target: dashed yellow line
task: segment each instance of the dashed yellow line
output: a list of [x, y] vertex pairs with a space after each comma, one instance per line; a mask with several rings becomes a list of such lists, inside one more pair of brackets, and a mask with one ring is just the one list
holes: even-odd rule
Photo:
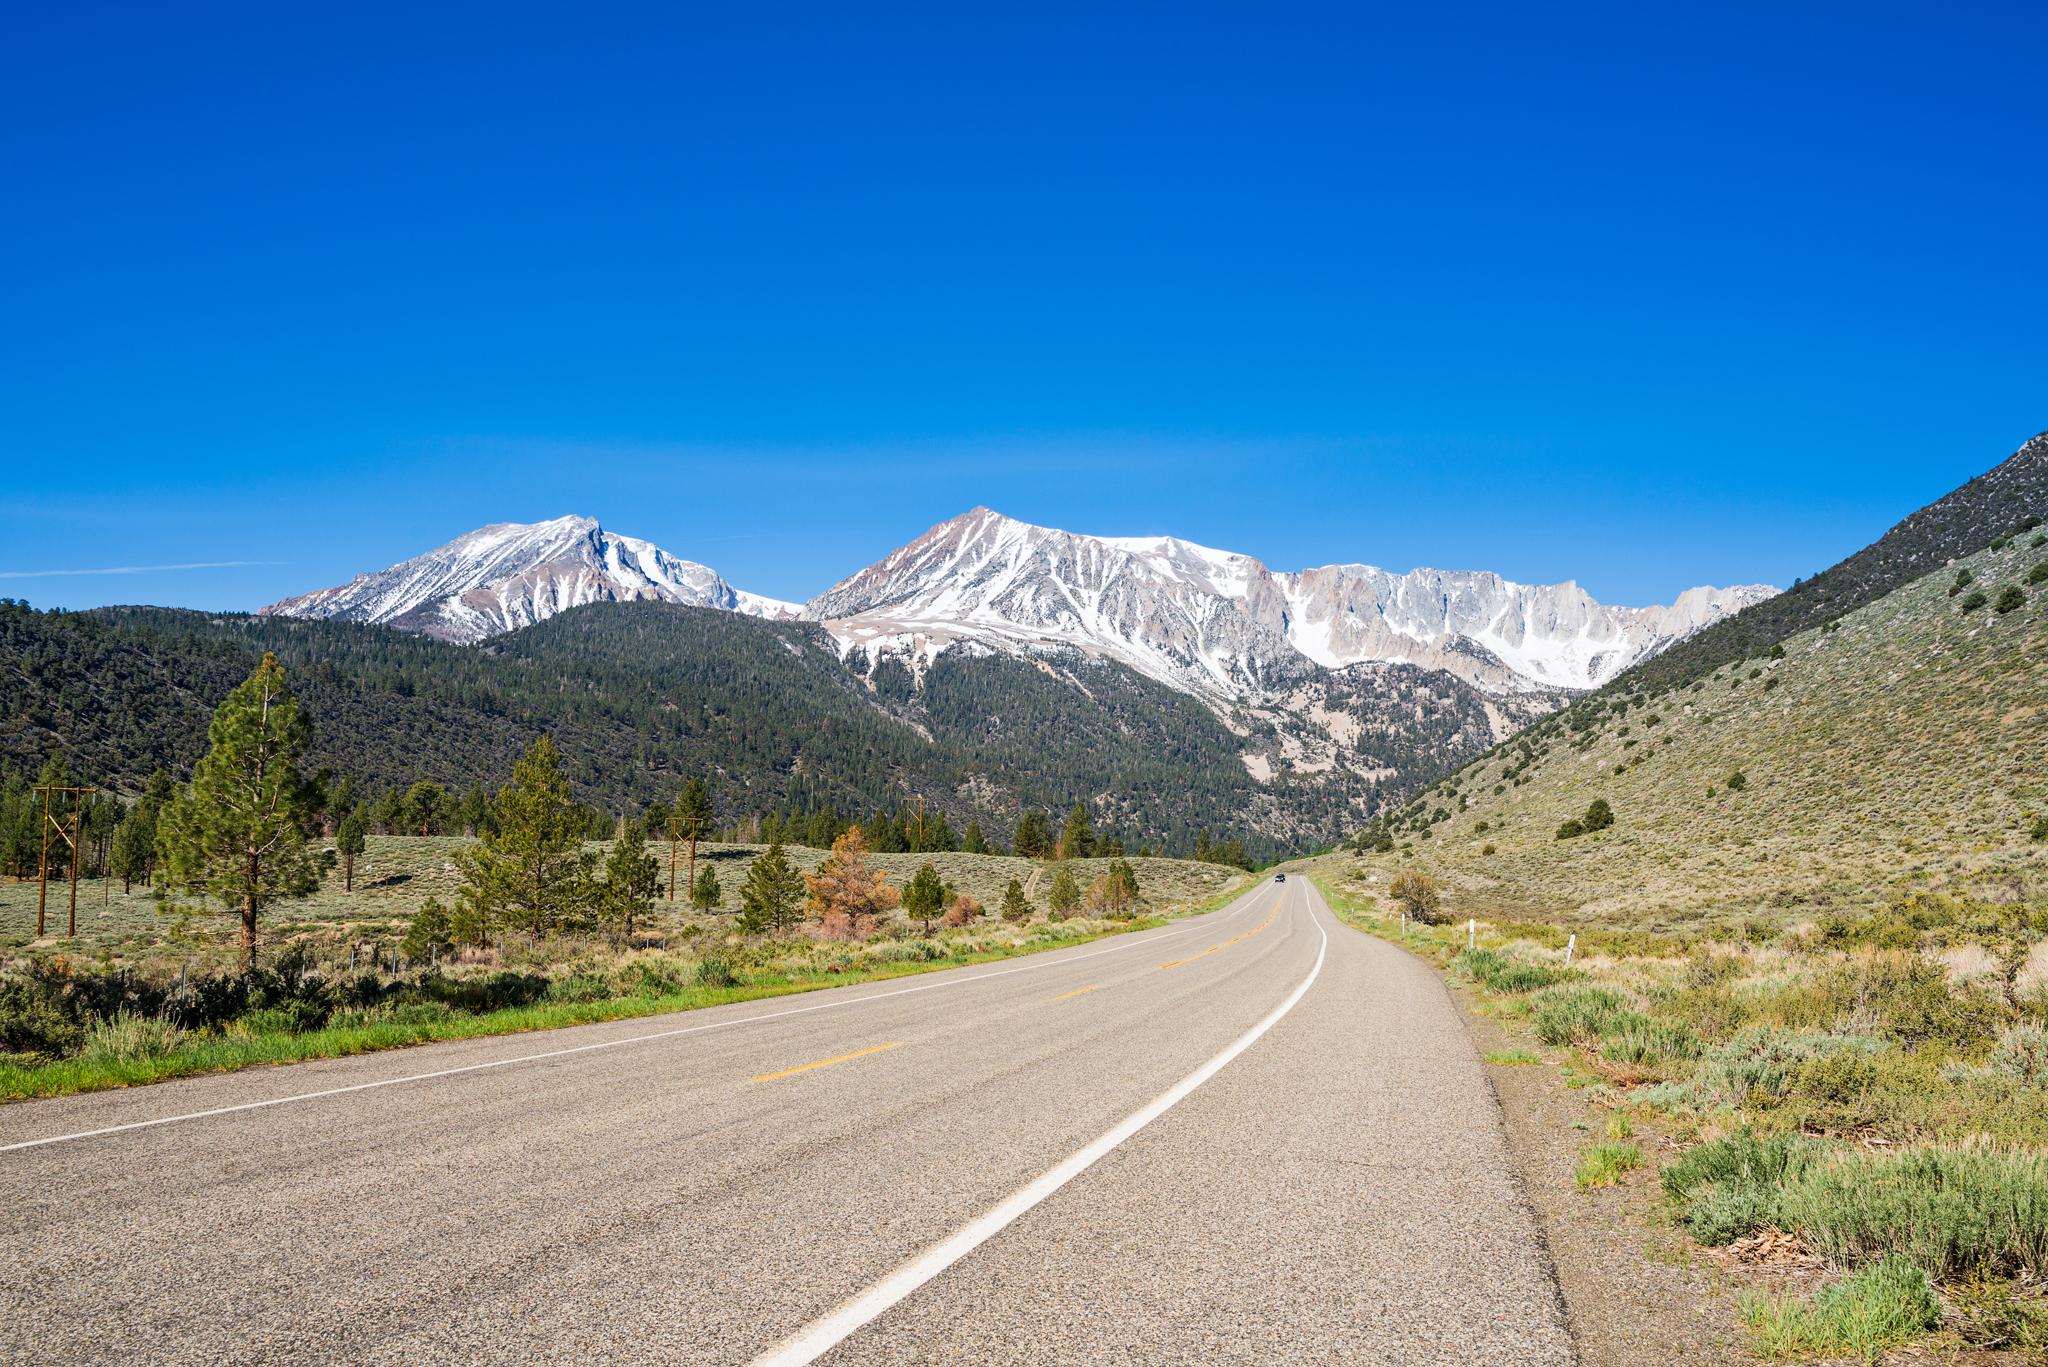
[[786, 1077], [871, 1054], [891, 1050], [900, 1046], [901, 1042], [890, 1042], [854, 1051], [846, 1054], [809, 1063], [776, 1072], [755, 1077], [750, 1081], [758, 1083]]
[[1277, 904], [1264, 920], [1251, 930], [1207, 948], [1185, 958], [1167, 962], [1159, 965], [1159, 969], [1168, 969], [1194, 961], [1252, 937], [1267, 928], [1276, 917], [1280, 908]]
[[1105, 985], [1097, 984], [1088, 986], [1072, 991], [1058, 995], [1054, 1000], [1064, 1000], [1076, 997], [1102, 989]]

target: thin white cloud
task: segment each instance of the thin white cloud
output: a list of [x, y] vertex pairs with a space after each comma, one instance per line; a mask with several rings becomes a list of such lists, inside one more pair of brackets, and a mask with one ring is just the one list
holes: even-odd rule
[[64, 569], [0, 571], [0, 579], [13, 579], [84, 576], [123, 575], [260, 566], [276, 566], [287, 562], [273, 561], [233, 560], [218, 562], [197, 562], [151, 565]]

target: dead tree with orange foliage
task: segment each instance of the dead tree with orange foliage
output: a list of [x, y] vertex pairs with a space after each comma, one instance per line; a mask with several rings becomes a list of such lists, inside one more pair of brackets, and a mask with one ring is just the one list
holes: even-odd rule
[[856, 824], [834, 841], [830, 854], [816, 873], [804, 875], [808, 892], [806, 910], [822, 936], [832, 939], [867, 939], [885, 927], [891, 912], [901, 904], [901, 893], [887, 882], [887, 874], [868, 863], [869, 849], [861, 829]]

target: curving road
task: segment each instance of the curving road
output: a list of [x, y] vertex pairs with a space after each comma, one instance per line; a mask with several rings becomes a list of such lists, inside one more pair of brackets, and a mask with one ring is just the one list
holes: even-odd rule
[[1533, 1219], [1510, 1174], [1497, 1107], [1453, 1002], [1426, 966], [1336, 922], [1306, 880], [1262, 884], [1221, 911], [1163, 928], [1021, 960], [680, 1015], [417, 1049], [0, 1108], [0, 1361], [351, 1362], [1207, 1363], [1563, 1364], [1575, 1359]]

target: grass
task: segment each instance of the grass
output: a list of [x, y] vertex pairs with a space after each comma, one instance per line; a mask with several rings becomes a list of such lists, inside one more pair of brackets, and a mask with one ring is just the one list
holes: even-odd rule
[[1752, 1296], [1744, 1299], [1741, 1312], [1751, 1331], [1755, 1351], [1769, 1362], [1816, 1358], [1855, 1359], [1874, 1364], [1889, 1350], [1907, 1343], [1940, 1326], [1940, 1308], [1924, 1271], [1904, 1259], [1892, 1258], [1871, 1265], [1816, 1293], [1811, 1299]]
[[[178, 1034], [156, 1019], [117, 1018], [96, 1029], [85, 1051], [73, 1057], [32, 1067], [0, 1065], [0, 1099], [16, 1100], [139, 1085], [192, 1074], [344, 1056], [438, 1040], [476, 1038], [698, 1009], [988, 962], [1159, 926], [1160, 918], [1124, 922], [1073, 921], [1018, 930], [1005, 942], [988, 944], [989, 933], [952, 940], [962, 948], [947, 949], [948, 936], [910, 943], [939, 950], [930, 957], [877, 958], [849, 967], [829, 956], [854, 952], [850, 946], [826, 947], [823, 965], [792, 971], [748, 974], [746, 981], [719, 985], [726, 974], [695, 974], [702, 982], [643, 995], [607, 996], [587, 1001], [556, 1000], [480, 1013], [422, 1013], [415, 1018], [359, 1020], [300, 1033], [267, 1029]], [[866, 947], [887, 955], [890, 945]]]
[[1575, 1172], [1575, 1183], [1582, 1191], [1615, 1185], [1625, 1173], [1644, 1166], [1644, 1156], [1640, 1147], [1633, 1142], [1609, 1141], [1596, 1144], [1583, 1156]]
[[1490, 1051], [1483, 1055], [1487, 1063], [1499, 1066], [1526, 1066], [1540, 1064], [1542, 1060], [1541, 1056], [1529, 1050], [1520, 1048]]
[[[341, 872], [334, 870], [311, 897], [278, 906], [264, 933], [275, 947], [301, 941], [346, 952], [352, 941], [395, 943], [420, 905], [429, 895], [451, 905], [460, 882], [453, 855], [470, 841], [460, 836], [418, 837], [371, 836], [356, 866], [353, 892], [344, 891]], [[114, 964], [189, 966], [193, 972], [233, 965], [235, 949], [227, 918], [203, 916], [181, 925], [141, 886], [124, 895], [117, 880], [96, 880], [80, 885], [78, 939], [34, 941], [37, 884], [0, 880], [0, 955], [65, 956]], [[993, 911], [1012, 877], [1024, 883], [1033, 906], [1043, 913], [1052, 865], [1011, 856], [939, 853], [873, 855], [870, 859], [900, 889], [928, 859], [946, 882]], [[1150, 910], [1175, 915], [1229, 893], [1243, 882], [1243, 872], [1225, 866], [1173, 859], [1133, 858], [1132, 862]], [[681, 934], [718, 927], [738, 911], [740, 884], [763, 846], [704, 843], [698, 846], [697, 865], [715, 870], [722, 894], [711, 918], [696, 916], [682, 900], [656, 903], [655, 928]], [[52, 889], [47, 926], [60, 938], [65, 930], [68, 889]], [[790, 860], [801, 870], [814, 872], [828, 851], [789, 846]], [[1075, 860], [1075, 877], [1084, 889], [1108, 865], [1106, 860]], [[657, 843], [665, 885], [667, 846]], [[677, 883], [686, 877], [685, 859], [678, 853]]]
[[[1622, 927], [1676, 937], [1738, 933], [1747, 920], [1880, 907], [1901, 891], [1950, 891], [1988, 898], [2012, 878], [2048, 885], [2048, 845], [2031, 839], [2031, 825], [2048, 812], [2048, 707], [2041, 704], [2048, 647], [2048, 594], [2036, 593], [2010, 615], [1958, 614], [1946, 592], [1953, 570], [1936, 573], [1840, 619], [1838, 630], [1805, 632], [1786, 641], [1784, 658], [1750, 660], [1692, 688], [1626, 698], [1610, 693], [1535, 727], [1421, 796], [1412, 821], [1429, 827], [1392, 833], [1408, 851], [1364, 857], [1376, 871], [1417, 866], [1444, 881], [1458, 916], [1539, 917], [1582, 932]], [[1961, 560], [1986, 587], [2016, 582], [2041, 554], [2016, 544]], [[1596, 797], [1609, 801], [1618, 819], [1612, 828], [1574, 841], [1553, 838], [1561, 821], [1582, 815]], [[1737, 792], [1725, 784], [1738, 771], [1745, 781]]]

